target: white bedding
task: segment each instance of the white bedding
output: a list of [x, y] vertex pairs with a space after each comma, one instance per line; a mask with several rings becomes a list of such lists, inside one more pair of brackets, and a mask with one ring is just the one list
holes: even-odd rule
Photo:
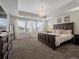
[[61, 34], [51, 33], [47, 33], [45, 34], [56, 35], [55, 40], [55, 44], [56, 46], [60, 46], [60, 44], [64, 42], [72, 39], [73, 37], [73, 35], [71, 34]]
[[55, 40], [55, 45], [58, 46], [62, 43], [68, 40], [72, 39], [73, 35], [71, 34], [59, 34], [61, 35], [56, 35], [55, 39], [56, 41]]
[[56, 46], [60, 46], [60, 44], [64, 42], [72, 39], [73, 37], [73, 35], [71, 34], [62, 34], [50, 33], [44, 33], [47, 34], [52, 35], [56, 35], [55, 40], [55, 44]]

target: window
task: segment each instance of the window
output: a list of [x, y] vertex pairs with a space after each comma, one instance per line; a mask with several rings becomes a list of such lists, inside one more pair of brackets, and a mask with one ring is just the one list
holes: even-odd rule
[[6, 27], [8, 24], [6, 19], [4, 18], [0, 18], [0, 27]]
[[19, 20], [18, 22], [18, 26], [19, 32], [25, 32], [25, 21], [23, 20]]
[[37, 23], [36, 21], [32, 21], [32, 24], [33, 32], [37, 32], [36, 26], [37, 26], [36, 22]]
[[44, 22], [40, 21], [38, 22], [37, 23], [37, 32], [42, 32], [43, 30], [43, 23]]
[[43, 30], [43, 24], [45, 24], [41, 21], [37, 21], [39, 20], [36, 21], [34, 20], [20, 20], [22, 19], [18, 20], [18, 31], [21, 32], [42, 32]]

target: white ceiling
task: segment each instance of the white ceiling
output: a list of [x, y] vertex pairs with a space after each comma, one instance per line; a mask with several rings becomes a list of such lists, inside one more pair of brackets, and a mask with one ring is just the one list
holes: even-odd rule
[[5, 9], [7, 13], [13, 15], [17, 15], [18, 13], [18, 0], [0, 0], [0, 2], [1, 6]]
[[[54, 10], [58, 10], [58, 8], [60, 8], [63, 7], [64, 5], [67, 5], [68, 6], [67, 4], [68, 4], [73, 1], [73, 0], [0, 0], [0, 3], [3, 4], [3, 5], [9, 14], [16, 15], [17, 14], [17, 11], [22, 11], [22, 12], [30, 13], [30, 14], [32, 13], [32, 14], [37, 14], [39, 12], [39, 9], [41, 5], [44, 6], [44, 13], [45, 13], [45, 15], [48, 15], [49, 13], [52, 13], [52, 15]], [[71, 6], [69, 6], [70, 8]], [[79, 0], [76, 0], [79, 1]], [[73, 3], [76, 4], [76, 3]], [[73, 4], [71, 3], [71, 4]], [[74, 0], [75, 1], [75, 0]], [[65, 9], [65, 8], [64, 9]]]
[[45, 14], [47, 14], [51, 11], [61, 7], [64, 5], [65, 5], [73, 0], [18, 0], [18, 4], [20, 12], [21, 11], [28, 12], [37, 14], [40, 7], [42, 5], [45, 7], [44, 12], [45, 10]]

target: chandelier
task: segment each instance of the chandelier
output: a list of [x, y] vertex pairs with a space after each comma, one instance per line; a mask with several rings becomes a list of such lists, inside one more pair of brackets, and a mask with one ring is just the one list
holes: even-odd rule
[[38, 8], [38, 15], [43, 18], [44, 17], [46, 17], [45, 10], [46, 12], [46, 7], [43, 2]]

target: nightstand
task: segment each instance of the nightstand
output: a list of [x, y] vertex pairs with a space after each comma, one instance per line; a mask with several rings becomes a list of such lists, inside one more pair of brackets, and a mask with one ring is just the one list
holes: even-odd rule
[[74, 37], [74, 43], [75, 45], [79, 45], [79, 34], [75, 34]]

